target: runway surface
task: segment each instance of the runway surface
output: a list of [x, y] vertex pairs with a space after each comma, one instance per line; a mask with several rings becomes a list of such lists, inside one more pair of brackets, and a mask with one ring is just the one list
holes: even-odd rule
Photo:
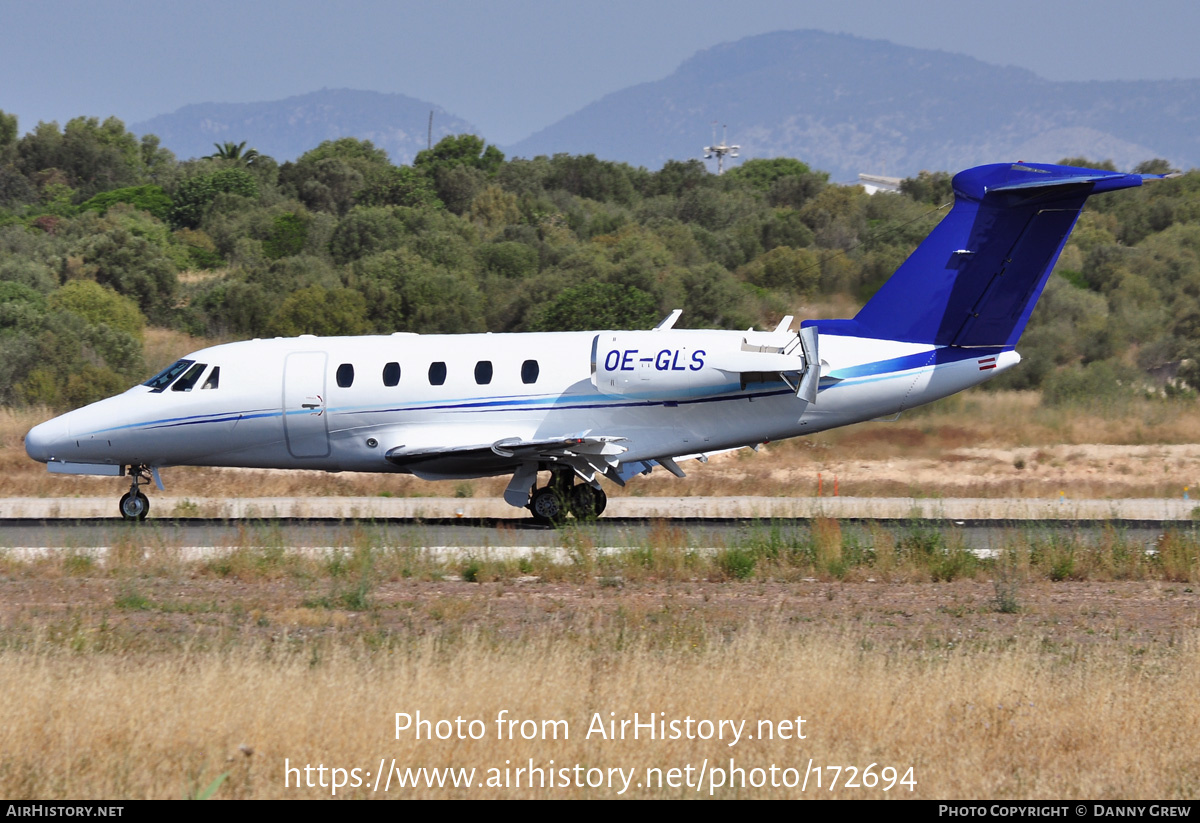
[[[1183, 499], [960, 498], [956, 499], [823, 497], [623, 497], [611, 497], [604, 518], [693, 518], [804, 519], [818, 517], [877, 519], [992, 520], [1191, 521], [1200, 515], [1198, 501]], [[323, 518], [330, 519], [419, 519], [490, 518], [518, 523], [528, 519], [528, 511], [508, 506], [499, 498], [341, 497], [290, 498], [184, 498], [150, 491], [150, 519], [202, 517], [224, 519]], [[116, 518], [119, 493], [109, 497], [63, 498], [0, 498], [0, 521], [17, 518], [56, 519]]]
[[[330, 519], [293, 517], [268, 519], [162, 518], [129, 524], [114, 518], [53, 519], [29, 518], [0, 518], [0, 552], [17, 557], [37, 556], [61, 550], [103, 554], [113, 546], [159, 548], [190, 558], [210, 556], [237, 548], [281, 547], [290, 550], [324, 552], [357, 547], [427, 551], [446, 555], [477, 554], [500, 558], [526, 556], [535, 552], [566, 553], [579, 546], [608, 551], [649, 546], [674, 546], [707, 551], [733, 546], [798, 545], [805, 543], [812, 521], [802, 518], [650, 518], [606, 517], [591, 523], [574, 523], [555, 529], [524, 520], [467, 518]], [[1196, 531], [1191, 522], [1152, 520], [1026, 520], [841, 518], [838, 522], [843, 540], [869, 545], [884, 531], [897, 540], [935, 541], [939, 546], [962, 547], [986, 557], [1015, 542], [1066, 535], [1084, 541], [1118, 538], [1151, 551], [1166, 531]]]

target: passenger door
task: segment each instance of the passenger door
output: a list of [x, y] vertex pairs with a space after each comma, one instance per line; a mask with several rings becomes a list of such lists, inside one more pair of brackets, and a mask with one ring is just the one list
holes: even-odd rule
[[330, 454], [326, 412], [326, 374], [327, 354], [323, 352], [295, 352], [288, 355], [285, 364], [283, 405], [285, 436], [290, 454], [297, 458], [314, 458], [325, 457]]

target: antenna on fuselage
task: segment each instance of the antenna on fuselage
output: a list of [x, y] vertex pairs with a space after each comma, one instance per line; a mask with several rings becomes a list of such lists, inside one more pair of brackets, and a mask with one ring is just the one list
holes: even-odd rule
[[716, 142], [715, 127], [717, 121], [713, 121], [713, 145], [704, 148], [704, 160], [717, 158], [717, 175], [723, 174], [723, 164], [724, 158], [727, 154], [732, 158], [737, 158], [741, 147], [738, 145], [727, 145], [726, 138], [727, 125], [723, 125], [723, 130], [722, 139], [719, 144]]

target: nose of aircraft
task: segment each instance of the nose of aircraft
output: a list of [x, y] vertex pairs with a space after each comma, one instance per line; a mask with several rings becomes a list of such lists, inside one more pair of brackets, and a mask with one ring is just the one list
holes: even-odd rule
[[28, 456], [40, 462], [48, 462], [62, 447], [64, 443], [69, 437], [69, 427], [65, 414], [34, 427], [25, 437], [25, 446]]

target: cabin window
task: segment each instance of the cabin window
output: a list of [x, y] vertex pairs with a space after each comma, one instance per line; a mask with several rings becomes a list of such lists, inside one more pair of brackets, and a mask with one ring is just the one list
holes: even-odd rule
[[161, 392], [182, 373], [195, 362], [193, 360], [182, 359], [172, 364], [144, 383], [143, 385], [150, 387], [156, 392]]
[[208, 364], [196, 363], [189, 368], [172, 386], [172, 391], [190, 391], [203, 373]]
[[493, 374], [493, 366], [491, 361], [478, 361], [475, 367], [474, 374], [477, 384], [483, 385], [490, 384]]
[[393, 387], [398, 385], [400, 379], [401, 373], [400, 365], [396, 362], [388, 362], [383, 368], [382, 376], [383, 384], [388, 387]]
[[348, 388], [352, 386], [354, 379], [354, 368], [352, 364], [341, 364], [336, 371], [336, 381], [338, 386], [342, 388]]
[[521, 372], [521, 376], [523, 384], [531, 384], [536, 383], [540, 372], [539, 363], [535, 360], [526, 360], [522, 365]]
[[202, 390], [213, 389], [217, 389], [219, 386], [220, 372], [220, 367], [215, 365], [202, 386]]
[[428, 375], [429, 381], [431, 385], [443, 385], [446, 379], [447, 373], [446, 363], [438, 361], [431, 364], [429, 368]]

